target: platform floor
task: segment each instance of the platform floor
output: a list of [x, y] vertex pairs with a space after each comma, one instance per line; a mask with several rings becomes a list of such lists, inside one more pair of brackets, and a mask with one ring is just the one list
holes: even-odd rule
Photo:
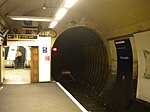
[[27, 84], [31, 83], [31, 70], [29, 69], [19, 69], [9, 68], [5, 68], [4, 73], [4, 75], [5, 79], [4, 84]]
[[55, 82], [50, 82], [52, 83], [40, 83], [32, 84], [16, 85], [12, 85], [4, 84], [2, 90], [0, 90], [0, 112], [81, 112], [81, 111], [72, 101], [59, 87]]

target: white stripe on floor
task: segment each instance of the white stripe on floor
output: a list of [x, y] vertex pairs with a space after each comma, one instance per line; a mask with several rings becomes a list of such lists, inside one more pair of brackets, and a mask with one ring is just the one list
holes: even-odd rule
[[89, 112], [75, 99], [62, 85], [58, 82], [56, 82], [59, 87], [64, 91], [75, 104], [83, 111], [81, 112]]

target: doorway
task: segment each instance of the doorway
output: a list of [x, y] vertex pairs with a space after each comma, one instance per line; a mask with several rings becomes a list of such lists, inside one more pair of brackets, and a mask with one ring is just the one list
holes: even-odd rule
[[31, 52], [30, 48], [32, 47], [28, 46], [8, 46], [6, 47], [5, 48], [5, 59], [4, 66], [5, 64], [4, 77], [4, 84], [26, 84], [31, 83]]

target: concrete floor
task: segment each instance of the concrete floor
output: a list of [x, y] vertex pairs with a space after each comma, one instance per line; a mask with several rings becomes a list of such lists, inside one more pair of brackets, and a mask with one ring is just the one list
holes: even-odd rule
[[40, 83], [32, 84], [14, 85], [10, 85], [6, 84], [2, 86], [5, 87], [1, 90], [0, 91], [0, 112], [81, 112], [81, 111], [72, 101], [58, 86], [57, 84], [53, 82], [54, 83]]
[[9, 68], [5, 68], [4, 73], [4, 75], [5, 79], [4, 84], [27, 84], [31, 83], [31, 72], [30, 74], [31, 70], [29, 69], [19, 69]]

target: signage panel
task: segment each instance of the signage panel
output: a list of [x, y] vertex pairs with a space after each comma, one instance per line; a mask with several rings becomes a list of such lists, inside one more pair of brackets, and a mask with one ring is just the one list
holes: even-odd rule
[[38, 38], [37, 35], [25, 34], [8, 34], [7, 36], [7, 40], [23, 40], [26, 39], [24, 40], [29, 39], [37, 39]]

